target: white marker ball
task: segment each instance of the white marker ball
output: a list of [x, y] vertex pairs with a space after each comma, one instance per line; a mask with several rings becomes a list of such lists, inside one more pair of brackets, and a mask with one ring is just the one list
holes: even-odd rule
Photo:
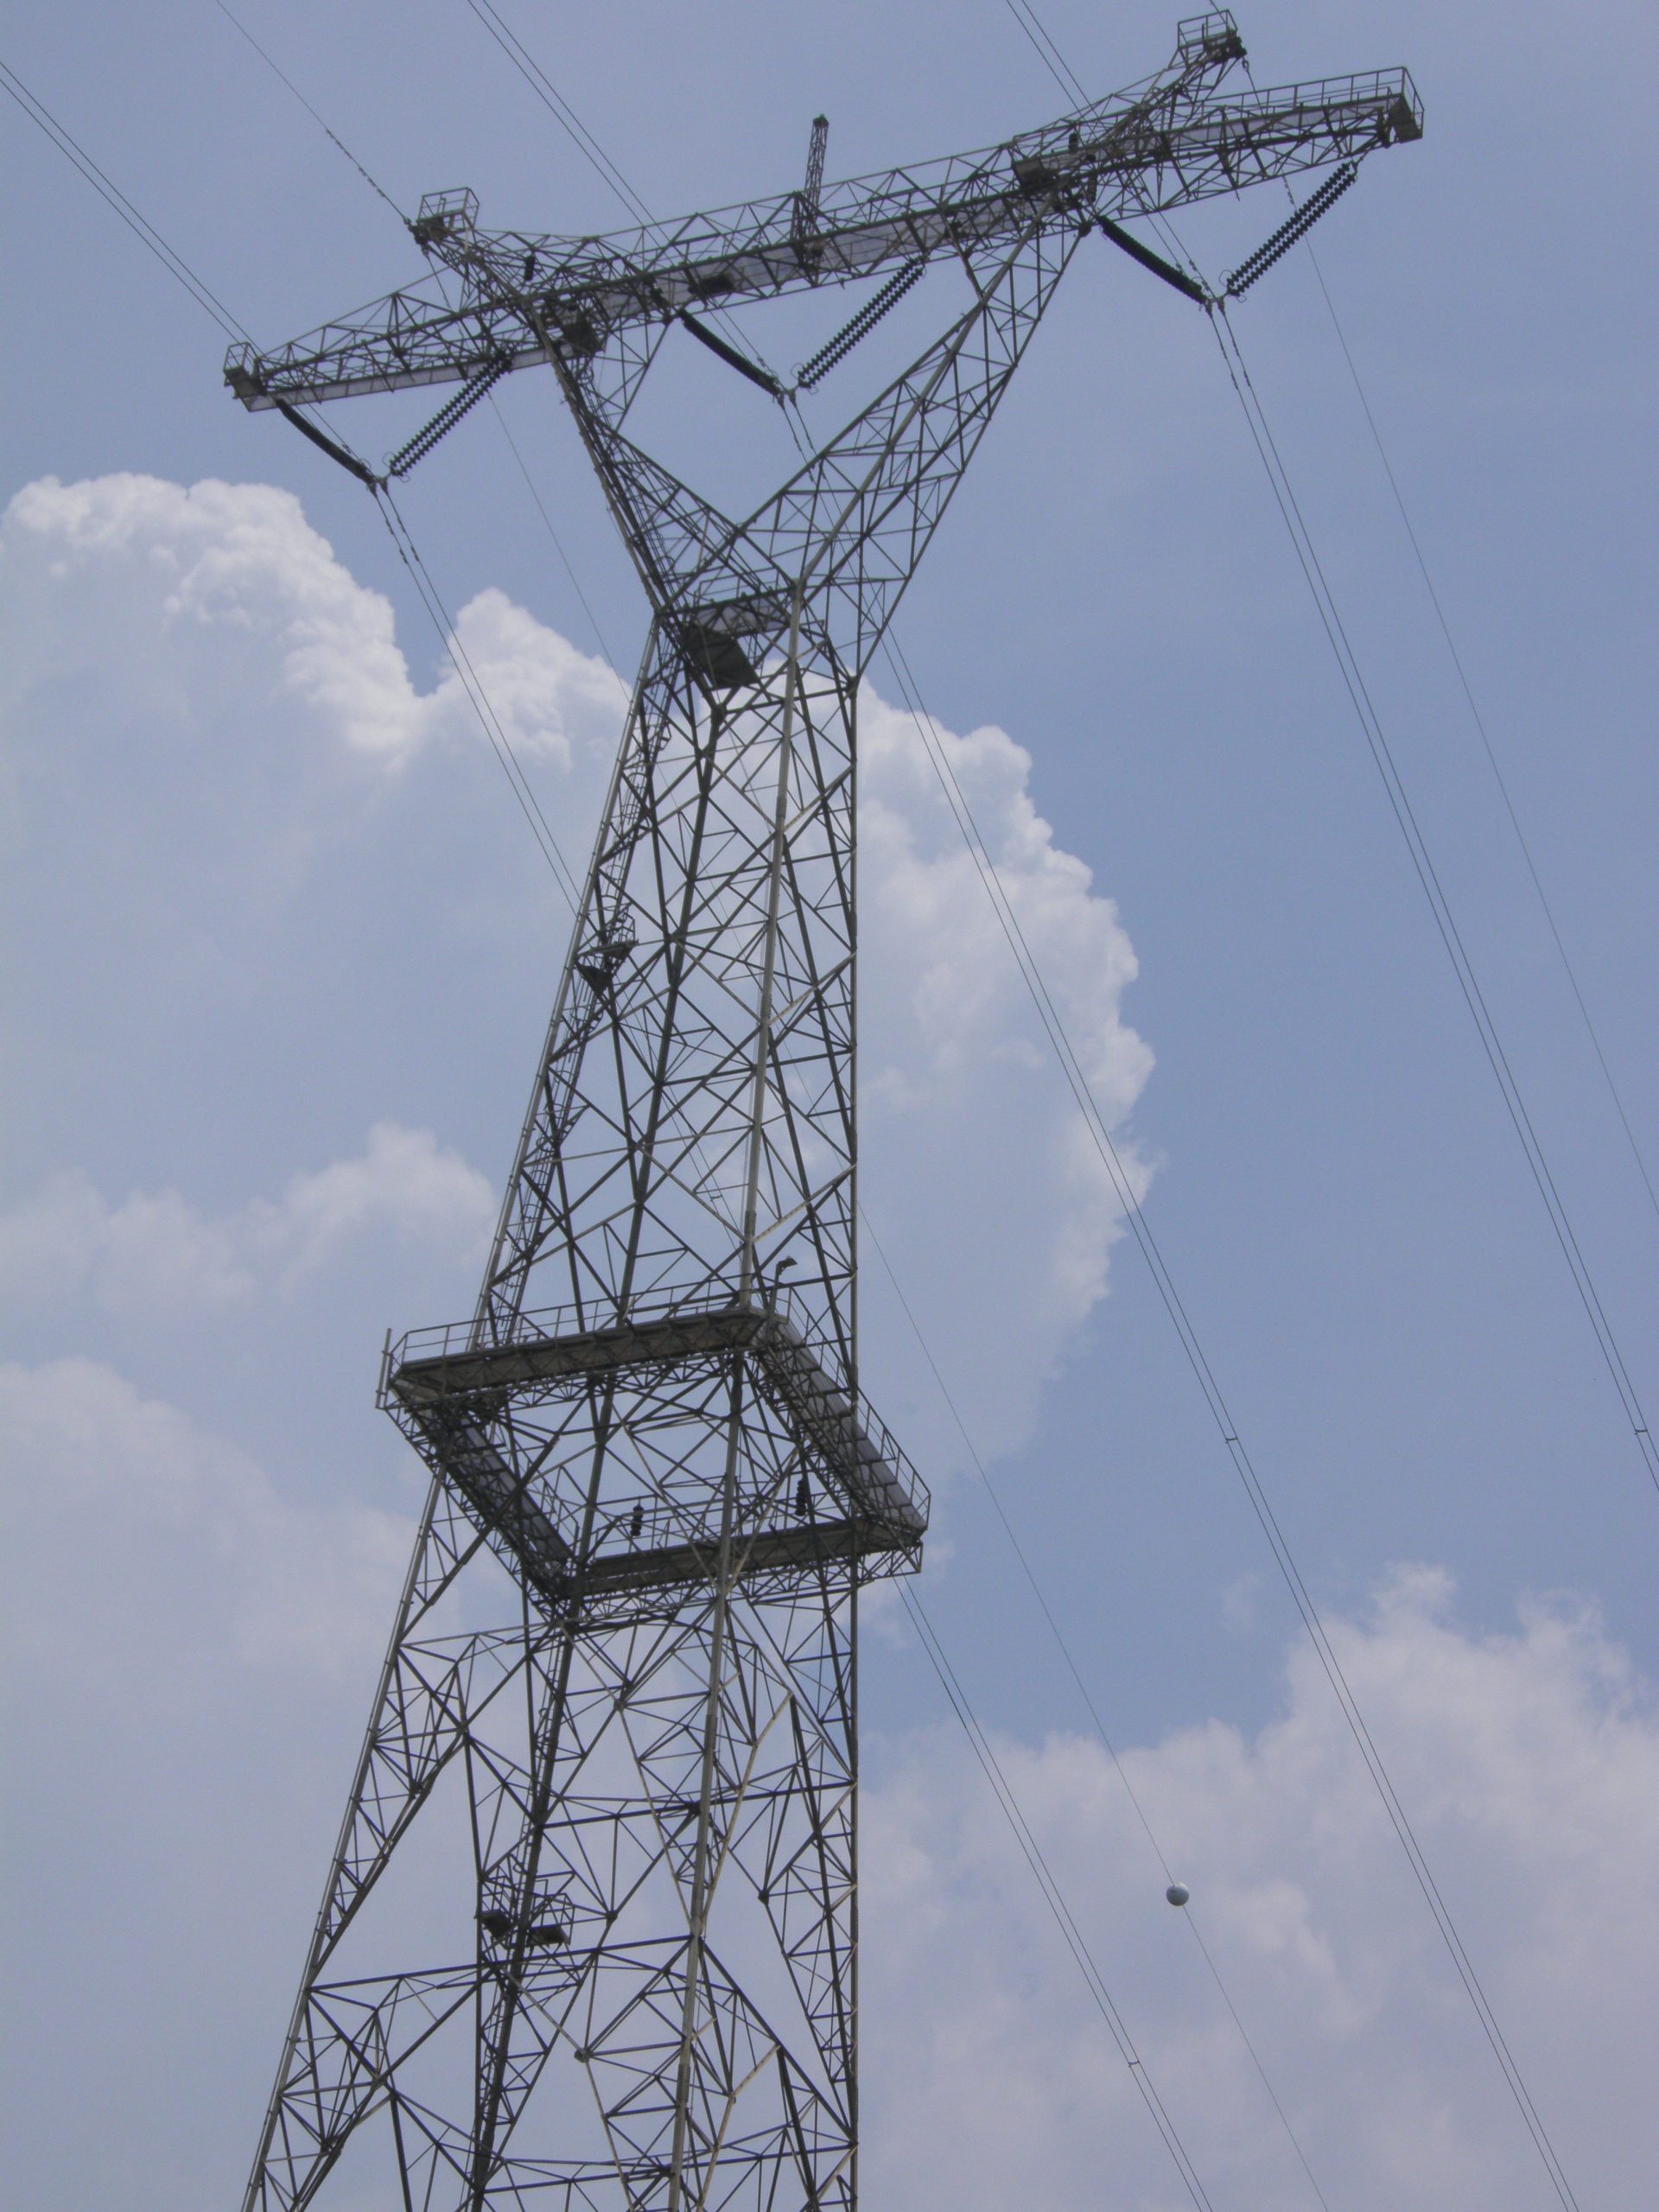
[[1177, 1881], [1170, 1885], [1166, 1892], [1167, 1902], [1173, 1907], [1184, 1907], [1188, 1904], [1191, 1893], [1187, 1886]]

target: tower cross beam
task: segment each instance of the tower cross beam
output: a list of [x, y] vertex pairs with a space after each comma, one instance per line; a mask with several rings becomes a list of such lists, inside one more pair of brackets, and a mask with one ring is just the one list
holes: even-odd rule
[[984, 150], [823, 187], [810, 233], [798, 223], [798, 192], [589, 238], [479, 229], [470, 193], [430, 195], [412, 227], [435, 274], [270, 353], [238, 346], [226, 359], [226, 381], [250, 410], [304, 404], [470, 378], [499, 365], [518, 370], [546, 362], [550, 345], [570, 360], [588, 359], [619, 331], [639, 324], [664, 327], [683, 310], [734, 306], [868, 277], [892, 265], [1004, 245], [1023, 234], [1033, 218], [1062, 229], [1093, 216], [1128, 220], [1334, 165], [1422, 135], [1422, 106], [1406, 70], [1378, 71], [1216, 98], [1213, 86], [1243, 48], [1220, 60], [1204, 53], [1134, 99], [1121, 94]]

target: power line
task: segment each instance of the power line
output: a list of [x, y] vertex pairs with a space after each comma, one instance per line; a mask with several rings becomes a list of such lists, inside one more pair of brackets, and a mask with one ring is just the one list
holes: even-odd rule
[[1090, 97], [1027, 0], [1005, 0], [1005, 4], [1042, 64], [1068, 100], [1075, 99], [1086, 106]]
[[517, 802], [572, 912], [579, 921], [582, 904], [581, 892], [505, 728], [493, 705], [388, 486], [381, 485], [375, 489], [376, 500], [388, 531], [442, 645], [474, 709], [474, 712], [513, 791]]
[[906, 1583], [899, 1583], [902, 1599], [947, 1700], [991, 1789], [1066, 1945], [1133, 2077], [1192, 2202], [1202, 2212], [1212, 2212], [1211, 2202], [1081, 1930], [1012, 1787], [917, 1594]]
[[938, 741], [937, 728], [918, 699], [903, 656], [889, 640], [890, 664], [918, 724], [935, 769], [1051, 1042], [1188, 1361], [1410, 1867], [1563, 2206], [1570, 2212], [1579, 2209], [1548, 2135], [1390, 1777], [1234, 1419], [1114, 1141], [965, 798]]
[[[647, 226], [656, 220], [648, 205], [579, 117], [540, 64], [488, 0], [467, 0], [467, 4], [598, 175], [636, 221]], [[726, 326], [747, 359], [733, 364], [766, 385], [781, 403], [786, 396], [781, 380], [762, 366], [758, 375], [747, 356], [747, 340], [729, 310], [711, 304], [706, 312]], [[679, 319], [690, 331], [709, 342], [709, 334], [680, 309]]]
[[0, 60], [0, 82], [21, 107], [87, 181], [141, 242], [230, 340], [252, 342], [246, 330], [71, 135], [9, 67]]
[[[1402, 779], [1365, 686], [1224, 302], [1212, 319], [1234, 387], [1344, 679], [1493, 1072], [1650, 1478], [1659, 1490], [1659, 1451], [1502, 1045], [1409, 803]], [[1310, 244], [1310, 260], [1497, 787], [1645, 1188], [1657, 1212], [1659, 1201], [1562, 938], [1383, 443], [1336, 309]]]
[[[4, 63], [0, 60], [0, 83], [167, 270], [231, 340], [251, 346], [255, 343], [250, 333], [92, 157]], [[286, 410], [306, 434], [368, 480], [368, 473], [348, 449], [317, 429], [302, 407]]]
[[268, 51], [226, 3], [226, 0], [213, 0], [219, 11], [306, 110], [323, 132], [367, 185], [407, 226], [407, 220], [395, 202], [362, 162], [328, 124]]
[[[877, 1232], [861, 1205], [859, 1215], [1001, 1528], [1110, 1762], [1167, 1882], [1175, 1880], [1174, 1869], [1166, 1854], [1019, 1536]], [[1189, 1905], [1182, 1915], [1323, 2212], [1330, 2212], [1328, 2202], [1217, 1963], [1201, 1933], [1197, 1916]]]
[[488, 395], [489, 404], [550, 538], [582, 605], [604, 660], [613, 674], [617, 673], [614, 659], [607, 646], [579, 578], [557, 532], [526, 463], [493, 393]]
[[647, 225], [653, 219], [648, 207], [579, 118], [538, 63], [488, 0], [467, 0], [470, 10], [535, 92], [587, 162], [637, 221]]
[[[1349, 640], [1224, 305], [1211, 318], [1230, 373], [1344, 679], [1467, 1004], [1596, 1334], [1651, 1477], [1659, 1484], [1650, 1433], [1508, 1062]], [[1447, 1913], [1441, 1929], [1557, 2195], [1576, 2212], [1575, 2199], [1551, 2140]], [[1427, 1896], [1433, 1884], [1425, 1862], [1419, 1874]], [[1441, 1918], [1438, 1889], [1429, 1899]]]
[[1483, 1048], [1651, 1481], [1659, 1492], [1659, 1455], [1631, 1376], [1554, 1179], [1416, 817], [1389, 741], [1360, 668], [1256, 391], [1224, 306], [1210, 317], [1227, 370], [1342, 678]]
[[1357, 397], [1489, 766], [1640, 1177], [1656, 1213], [1659, 1215], [1659, 1197], [1604, 1050], [1504, 776], [1488, 727], [1384, 443], [1347, 337], [1311, 243], [1308, 257]]
[[[365, 475], [387, 531], [472, 708], [480, 728], [505, 776], [515, 799], [573, 913], [579, 916], [581, 899], [575, 879], [507, 733], [461, 640], [387, 483]], [[298, 87], [221, 0], [214, 2], [323, 131], [395, 213], [396, 206]], [[118, 209], [148, 245], [207, 303], [213, 298], [118, 192]], [[207, 308], [228, 335], [252, 342], [240, 325], [214, 304]], [[77, 162], [94, 182], [109, 188], [106, 196], [118, 191], [84, 154]], [[524, 465], [503, 420], [500, 423], [522, 470]], [[557, 545], [556, 536], [543, 507], [543, 518]], [[12, 73], [0, 62], [0, 71], [9, 79]], [[62, 141], [68, 137], [52, 125]]]
[[[1465, 1000], [1650, 1479], [1659, 1491], [1659, 1452], [1637, 1391], [1539, 1138], [1409, 798], [1406, 785], [1351, 646], [1224, 301], [1205, 284], [1215, 304], [1210, 318], [1233, 385], [1344, 681]], [[1495, 779], [1644, 1185], [1658, 1212], [1659, 1201], [1571, 963], [1503, 777], [1332, 302], [1315, 260], [1315, 271]], [[1167, 222], [1158, 226], [1182, 262], [1203, 282], [1203, 275]]]
[[[1384, 442], [1344, 329], [1311, 241], [1307, 242], [1308, 258], [1440, 631], [1504, 809], [1638, 1173], [1656, 1213], [1659, 1213], [1659, 1197], [1576, 974], [1502, 768], [1491, 734]], [[1298, 205], [1287, 179], [1284, 188], [1293, 209]], [[1247, 59], [1243, 71], [1254, 87], [1255, 80]], [[1228, 333], [1236, 347], [1236, 333]]]
[[[255, 344], [250, 333], [92, 157], [4, 63], [0, 60], [0, 83], [167, 270], [231, 340], [251, 346]], [[369, 473], [349, 449], [317, 429], [303, 407], [286, 410], [306, 434], [369, 480]]]

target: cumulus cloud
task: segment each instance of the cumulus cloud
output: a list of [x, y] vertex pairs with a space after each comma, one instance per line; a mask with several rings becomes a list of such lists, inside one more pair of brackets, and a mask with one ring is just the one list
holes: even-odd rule
[[315, 1897], [413, 1532], [410, 1519], [341, 1497], [302, 1503], [246, 1451], [96, 1361], [74, 1357], [34, 1367], [0, 1363], [0, 1709], [7, 1738], [5, 1936], [13, 2002], [5, 2069], [10, 2172], [27, 2196], [61, 2198], [65, 2130], [73, 2132], [77, 2206], [145, 2208], [232, 2200], [246, 2164], [249, 2120], [263, 2096], [289, 1979]]
[[[861, 704], [861, 922], [865, 1200], [876, 1230], [983, 1452], [1010, 1450], [1028, 1435], [1041, 1386], [1075, 1329], [1105, 1291], [1109, 1250], [1122, 1228], [1122, 1205], [1062, 1077], [1006, 938], [931, 762], [918, 720], [867, 688]], [[1152, 1071], [1152, 1052], [1123, 1018], [1122, 998], [1138, 968], [1114, 901], [1096, 891], [1088, 866], [1061, 847], [1033, 799], [1031, 754], [998, 728], [984, 727], [962, 736], [939, 728], [936, 741], [970, 809], [1001, 886], [1138, 1192], [1148, 1176], [1123, 1128]], [[882, 1327], [872, 1329], [871, 1372], [935, 1467], [953, 1464], [961, 1444], [933, 1402], [917, 1391], [914, 1347], [889, 1295]], [[885, 1287], [880, 1262], [867, 1268], [868, 1294], [881, 1313]]]
[[[1590, 1611], [1573, 1602], [1529, 1603], [1514, 1633], [1476, 1637], [1458, 1623], [1446, 1577], [1420, 1568], [1391, 1578], [1366, 1619], [1334, 1625], [1342, 1660], [1581, 2201], [1636, 2209], [1659, 2192], [1659, 2167], [1646, 2117], [1659, 1961], [1659, 1896], [1643, 1874], [1659, 1851], [1659, 1707]], [[1196, 1918], [1330, 2202], [1355, 2212], [1508, 2211], [1550, 2200], [1550, 2189], [1311, 1651], [1289, 1656], [1281, 1713], [1253, 1735], [1212, 1721], [1123, 1756], [1127, 1775], [1171, 1863], [1192, 1886]], [[870, 2185], [883, 2200], [968, 2212], [1018, 2202], [1098, 2203], [1103, 2171], [1125, 2212], [1185, 2202], [1105, 2024], [1092, 2006], [978, 1771], [953, 1739], [925, 1736], [867, 1797], [864, 1914], [872, 2065]], [[1212, 2199], [1245, 2212], [1313, 2202], [1312, 2193], [1183, 1917], [1163, 1902], [1164, 1874], [1119, 1777], [1096, 1740], [1059, 1736], [999, 1747], [1004, 1767]]]
[[286, 1282], [317, 1266], [348, 1239], [371, 1227], [388, 1230], [402, 1241], [431, 1240], [480, 1259], [495, 1214], [495, 1199], [486, 1179], [453, 1151], [441, 1148], [432, 1133], [382, 1122], [372, 1130], [364, 1155], [292, 1177], [280, 1202], [257, 1202], [246, 1217], [249, 1242], [279, 1262]]
[[[356, 581], [307, 520], [295, 495], [270, 486], [205, 480], [189, 487], [140, 474], [123, 474], [66, 485], [49, 476], [20, 490], [0, 518], [0, 571], [20, 639], [58, 636], [60, 661], [81, 665], [72, 617], [96, 603], [101, 627], [143, 642], [134, 658], [141, 673], [164, 660], [179, 692], [215, 685], [226, 649], [267, 696], [284, 696], [350, 748], [391, 766], [401, 765], [435, 739], [473, 734], [475, 728], [459, 677], [448, 665], [434, 690], [423, 693], [412, 683], [389, 600]], [[472, 600], [457, 620], [458, 635], [515, 743], [569, 766], [574, 750], [607, 738], [626, 703], [626, 690], [611, 671], [491, 589]], [[39, 643], [21, 656], [23, 671], [40, 669]]]
[[247, 1453], [97, 1361], [69, 1357], [39, 1367], [0, 1364], [0, 1510], [4, 1517], [6, 1681], [13, 1701], [53, 1691], [54, 1725], [66, 1726], [113, 1707], [163, 1714], [211, 1706], [233, 1724], [238, 1691], [225, 1676], [235, 1667], [315, 1669], [330, 1676], [380, 1646], [413, 1530], [409, 1521], [347, 1501], [309, 1510], [286, 1498]]
[[[377, 810], [390, 788], [410, 803], [396, 827], [406, 840], [456, 819], [457, 776], [496, 777], [453, 671], [424, 692], [412, 682], [389, 601], [351, 575], [289, 493], [270, 487], [117, 475], [69, 486], [48, 478], [16, 494], [0, 524], [0, 553], [15, 645], [0, 701], [13, 752], [56, 789], [74, 772], [64, 753], [66, 720], [85, 764], [74, 834], [101, 851], [100, 902], [143, 906], [162, 934], [193, 930], [200, 960], [222, 968], [268, 960], [274, 935], [257, 917], [321, 887], [354, 918], [406, 893], [407, 850], [389, 840]], [[863, 1173], [866, 1210], [985, 1452], [1012, 1449], [1029, 1433], [1042, 1382], [1103, 1289], [1121, 1209], [1052, 1061], [1007, 946], [937, 785], [915, 721], [868, 689], [861, 707]], [[294, 1281], [366, 1210], [416, 1205], [483, 1217], [465, 1170], [372, 1154], [218, 1223], [173, 1192], [106, 1205], [73, 1164], [0, 1232], [0, 1252], [54, 1248], [59, 1267], [112, 1304], [140, 1294], [144, 1271], [183, 1294], [232, 1303], [264, 1272]], [[1038, 810], [1030, 754], [1000, 728], [938, 734], [1110, 1127], [1122, 1130], [1148, 1076], [1152, 1055], [1122, 1016], [1135, 958], [1116, 910]], [[626, 700], [619, 678], [498, 590], [486, 590], [457, 619], [467, 655], [573, 852], [587, 845]], [[954, 1427], [918, 1380], [906, 1324], [876, 1264], [867, 1268], [870, 1388], [906, 1442], [936, 1474], [961, 1452]], [[493, 887], [501, 872], [484, 847], [443, 845], [444, 876]], [[123, 999], [143, 1002], [163, 962], [135, 925], [119, 955], [141, 963]], [[496, 842], [523, 833], [503, 807], [478, 825]], [[494, 921], [518, 959], [522, 917]], [[357, 873], [378, 825], [373, 887]], [[288, 955], [288, 975], [318, 962], [309, 944]], [[327, 948], [331, 966], [352, 958], [336, 934]], [[126, 786], [111, 795], [106, 779], [125, 760]], [[142, 901], [118, 887], [143, 870]], [[449, 984], [461, 996], [475, 987], [457, 967]]]
[[293, 1175], [279, 1200], [258, 1198], [222, 1218], [208, 1218], [176, 1190], [134, 1194], [112, 1205], [81, 1172], [65, 1172], [0, 1220], [0, 1300], [32, 1304], [88, 1291], [105, 1311], [129, 1315], [230, 1306], [251, 1295], [262, 1283], [287, 1292], [355, 1239], [377, 1232], [403, 1248], [423, 1244], [473, 1262], [481, 1258], [494, 1213], [494, 1198], [486, 1179], [428, 1131], [407, 1129], [390, 1122], [375, 1125], [362, 1155]]
[[115, 1311], [230, 1303], [251, 1292], [253, 1280], [238, 1258], [237, 1239], [230, 1224], [207, 1221], [177, 1191], [133, 1194], [119, 1205], [111, 1205], [82, 1171], [67, 1171], [52, 1177], [40, 1191], [0, 1218], [0, 1298], [10, 1305], [44, 1304], [90, 1288], [101, 1306]]
[[[257, 988], [342, 995], [354, 953], [453, 916], [460, 901], [512, 899], [517, 928], [545, 927], [552, 887], [532, 884], [536, 862], [518, 817], [456, 673], [428, 631], [401, 638], [391, 600], [356, 579], [289, 493], [271, 486], [118, 474], [73, 484], [46, 478], [19, 491], [0, 515], [0, 833], [10, 848], [1, 891], [10, 944], [54, 947], [55, 1028], [77, 1014], [131, 1056], [156, 1051], [162, 1018], [186, 1024], [213, 1004], [241, 1010]], [[625, 707], [625, 687], [610, 671], [492, 588], [467, 600], [456, 629], [523, 763], [556, 817], [591, 811]], [[188, 1053], [225, 1049], [222, 1033], [186, 1041]]]

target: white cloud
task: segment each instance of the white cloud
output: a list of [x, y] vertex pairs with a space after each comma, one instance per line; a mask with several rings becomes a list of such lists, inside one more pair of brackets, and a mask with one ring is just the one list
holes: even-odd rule
[[[233, 2198], [269, 2075], [289, 1981], [319, 1889], [412, 1535], [410, 1520], [340, 1497], [299, 1503], [244, 1451], [95, 1361], [73, 1358], [35, 1368], [0, 1364], [0, 1708], [7, 1741], [5, 1936], [16, 2033], [7, 2051], [8, 2171], [36, 2199], [145, 2212]], [[67, 2196], [50, 2179], [72, 2138], [76, 2177]]]
[[378, 1234], [403, 1249], [423, 1245], [472, 1262], [481, 1259], [496, 1208], [487, 1179], [429, 1133], [382, 1122], [372, 1128], [363, 1155], [294, 1175], [279, 1200], [257, 1199], [219, 1220], [206, 1217], [176, 1190], [134, 1194], [112, 1206], [79, 1172], [61, 1173], [0, 1221], [0, 1301], [32, 1306], [88, 1291], [106, 1311], [123, 1315], [177, 1316], [183, 1309], [226, 1307], [250, 1297], [262, 1282], [287, 1291], [353, 1241]]
[[452, 1150], [441, 1149], [431, 1133], [381, 1122], [372, 1129], [365, 1154], [293, 1177], [278, 1203], [256, 1202], [245, 1217], [250, 1243], [278, 1260], [288, 1283], [320, 1264], [349, 1239], [371, 1229], [390, 1232], [404, 1243], [425, 1240], [480, 1261], [497, 1206], [487, 1179]]
[[[27, 672], [41, 670], [41, 630], [58, 632], [60, 659], [79, 665], [86, 650], [72, 626], [75, 613], [96, 603], [101, 629], [143, 634], [147, 647], [134, 657], [140, 676], [162, 656], [186, 704], [214, 708], [226, 639], [253, 696], [284, 696], [352, 749], [392, 766], [404, 763], [436, 737], [478, 736], [459, 677], [447, 664], [436, 688], [423, 694], [412, 685], [389, 600], [357, 582], [306, 520], [298, 499], [273, 486], [207, 480], [188, 486], [125, 473], [67, 485], [47, 477], [17, 493], [0, 520], [0, 566]], [[626, 688], [607, 670], [492, 589], [472, 600], [457, 619], [458, 633], [515, 743], [569, 766], [573, 745], [607, 744], [626, 702]]]
[[134, 1194], [113, 1207], [81, 1172], [55, 1175], [35, 1195], [0, 1218], [0, 1299], [13, 1306], [39, 1306], [90, 1289], [102, 1307], [120, 1311], [231, 1304], [252, 1290], [252, 1279], [238, 1258], [237, 1237], [230, 1224], [207, 1221], [177, 1191]]
[[[119, 475], [69, 486], [48, 478], [17, 494], [0, 525], [0, 558], [14, 645], [0, 710], [39, 790], [80, 779], [72, 830], [99, 873], [92, 905], [125, 912], [119, 959], [137, 963], [120, 1002], [147, 1004], [159, 969], [187, 976], [167, 1001], [190, 1019], [204, 969], [232, 1001], [285, 941], [270, 922], [331, 888], [337, 913], [368, 917], [407, 894], [408, 849], [379, 840], [372, 880], [357, 873], [383, 798], [395, 787], [410, 804], [394, 823], [399, 838], [429, 838], [480, 785], [488, 800], [471, 834], [522, 840], [453, 671], [423, 694], [412, 684], [388, 600], [354, 580], [288, 493], [270, 487]], [[1007, 1451], [1029, 1433], [1042, 1382], [1103, 1289], [1121, 1210], [1052, 1058], [999, 926], [940, 795], [912, 720], [867, 690], [861, 710], [864, 1189], [868, 1211], [984, 1452]], [[440, 1235], [476, 1210], [465, 1169], [372, 1153], [367, 1161], [295, 1184], [281, 1202], [211, 1224], [174, 1193], [107, 1207], [82, 1180], [61, 1181], [7, 1227], [10, 1243], [59, 1239], [66, 1268], [116, 1304], [154, 1283], [228, 1303], [271, 1268], [289, 1282], [370, 1212], [387, 1218], [386, 1177]], [[1035, 808], [1030, 755], [1000, 729], [940, 734], [1109, 1124], [1120, 1130], [1147, 1077], [1152, 1056], [1121, 1014], [1135, 959], [1116, 912]], [[619, 679], [499, 591], [485, 591], [457, 619], [470, 661], [536, 778], [570, 856], [585, 849], [626, 702]], [[868, 1386], [906, 1443], [935, 1473], [956, 1462], [961, 1445], [909, 1349], [906, 1326], [875, 1263], [867, 1268]], [[447, 888], [499, 899], [495, 847], [433, 842]], [[295, 942], [281, 972], [353, 957], [335, 937]], [[518, 957], [524, 920], [517, 907], [491, 918]], [[430, 988], [474, 991], [476, 976], [454, 969]], [[494, 957], [496, 941], [459, 947], [456, 960]], [[111, 766], [125, 761], [124, 787], [108, 794]], [[111, 988], [100, 944], [93, 988]]]
[[[1343, 1662], [1581, 2202], [1635, 2209], [1659, 2194], [1659, 2166], [1647, 2117], [1659, 1955], [1659, 1895], [1646, 1875], [1659, 1851], [1659, 1711], [1590, 1611], [1571, 1603], [1528, 1605], [1516, 1634], [1476, 1637], [1456, 1623], [1446, 1577], [1420, 1569], [1394, 1578], [1367, 1621], [1333, 1624]], [[1284, 1712], [1253, 1736], [1212, 1721], [1124, 1756], [1125, 1769], [1166, 1851], [1330, 2202], [1354, 2212], [1502, 2212], [1551, 2201], [1549, 2187], [1313, 1655], [1298, 1647], [1288, 1662]], [[1097, 2203], [1102, 2170], [1125, 2212], [1185, 2201], [1128, 2076], [976, 1771], [951, 1738], [913, 1742], [899, 1776], [867, 1791], [865, 2006], [872, 2025], [869, 2183], [883, 2200], [968, 2212], [1018, 2202]], [[1310, 2190], [1193, 1942], [1109, 1759], [1096, 1742], [1058, 1735], [1039, 1746], [1005, 1742], [1002, 1762], [1213, 2200], [1244, 2212], [1313, 2202]]]
[[48, 1698], [55, 1727], [72, 1727], [114, 1708], [156, 1716], [211, 1707], [233, 1728], [241, 1691], [226, 1675], [232, 1666], [320, 1669], [326, 1676], [361, 1661], [381, 1646], [413, 1530], [410, 1522], [348, 1501], [308, 1510], [288, 1501], [246, 1453], [168, 1404], [143, 1397], [125, 1378], [99, 1362], [70, 1357], [35, 1368], [0, 1364], [0, 1511], [4, 1513], [4, 1637], [10, 1698]]
[[[488, 588], [466, 604], [457, 619], [457, 639], [494, 713], [516, 750], [550, 760], [566, 771], [576, 770], [586, 761], [608, 760], [614, 753], [628, 699], [628, 688], [603, 662], [585, 654], [556, 631], [542, 623], [498, 588]], [[454, 671], [447, 671], [432, 702], [434, 722], [475, 732], [476, 723]]]
[[[866, 1205], [982, 1452], [1007, 1452], [1028, 1435], [1040, 1389], [1064, 1347], [1103, 1293], [1122, 1213], [1108, 1172], [1067, 1090], [1014, 957], [937, 779], [915, 719], [867, 690], [861, 702], [861, 922]], [[1031, 795], [1032, 756], [995, 727], [960, 736], [939, 728], [937, 740], [969, 806], [1001, 884], [1135, 1185], [1144, 1191], [1147, 1171], [1122, 1132], [1153, 1066], [1150, 1049], [1122, 1017], [1122, 994], [1136, 976], [1135, 957], [1112, 900], [1096, 893], [1087, 865], [1059, 846]], [[960, 1440], [916, 1381], [918, 1362], [873, 1256], [866, 1292], [885, 1325], [870, 1329], [872, 1381], [905, 1438], [937, 1469], [960, 1457]]]

